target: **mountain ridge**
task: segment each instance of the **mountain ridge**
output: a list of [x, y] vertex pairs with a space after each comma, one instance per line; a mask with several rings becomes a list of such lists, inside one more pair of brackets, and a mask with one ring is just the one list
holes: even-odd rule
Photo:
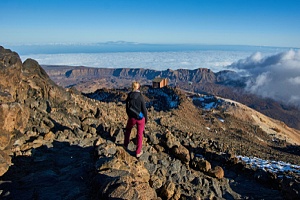
[[120, 68], [116, 69], [106, 68], [92, 68], [81, 66], [74, 67], [70, 66], [43, 66], [53, 81], [63, 87], [74, 87], [78, 90], [85, 93], [93, 92], [100, 88], [113, 88], [128, 87], [133, 80], [137, 80], [146, 85], [151, 85], [154, 78], [159, 76], [160, 77], [168, 78], [170, 85], [179, 87], [188, 91], [191, 91], [199, 93], [205, 93], [215, 95], [242, 103], [266, 115], [284, 122], [289, 126], [300, 130], [300, 109], [268, 98], [262, 98], [253, 94], [246, 92], [244, 88], [248, 79], [244, 77], [240, 77], [237, 73], [229, 70], [226, 70], [215, 73], [209, 69], [205, 68], [201, 68], [192, 70], [185, 69], [173, 70], [170, 69], [161, 71], [146, 69], [142, 69]]

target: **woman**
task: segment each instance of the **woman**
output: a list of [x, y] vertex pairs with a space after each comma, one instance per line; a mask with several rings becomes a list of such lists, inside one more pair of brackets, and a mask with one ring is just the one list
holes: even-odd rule
[[145, 125], [147, 122], [147, 112], [145, 104], [145, 101], [139, 89], [140, 89], [140, 84], [137, 82], [133, 82], [132, 85], [132, 90], [128, 95], [126, 101], [126, 112], [128, 116], [128, 118], [125, 135], [124, 141], [124, 145], [127, 150], [128, 146], [128, 145], [130, 141], [130, 136], [133, 126], [137, 125], [137, 140], [136, 157], [138, 158], [142, 155], [143, 151], [142, 150], [142, 146], [143, 134]]

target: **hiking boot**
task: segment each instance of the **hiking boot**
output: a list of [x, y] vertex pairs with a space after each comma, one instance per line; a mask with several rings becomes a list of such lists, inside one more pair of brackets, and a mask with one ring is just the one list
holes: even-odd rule
[[138, 158], [143, 154], [143, 150], [141, 150], [141, 152], [137, 154], [136, 155], [137, 159]]

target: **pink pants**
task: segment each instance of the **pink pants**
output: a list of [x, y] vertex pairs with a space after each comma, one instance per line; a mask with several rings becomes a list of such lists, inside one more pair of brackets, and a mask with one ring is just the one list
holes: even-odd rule
[[131, 131], [134, 125], [137, 125], [137, 143], [136, 154], [139, 154], [141, 152], [142, 148], [143, 133], [145, 125], [145, 118], [143, 118], [140, 120], [138, 120], [134, 118], [129, 118], [127, 122], [126, 130], [125, 135], [124, 142], [124, 146], [127, 147], [130, 141], [130, 137]]

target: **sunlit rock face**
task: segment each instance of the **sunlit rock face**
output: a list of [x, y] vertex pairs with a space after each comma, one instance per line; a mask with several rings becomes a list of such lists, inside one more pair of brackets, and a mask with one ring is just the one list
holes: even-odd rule
[[[33, 125], [32, 121], [37, 120], [42, 120], [37, 112], [46, 113], [50, 113], [52, 105], [61, 103], [70, 99], [70, 94], [66, 93], [64, 89], [59, 87], [52, 81], [44, 70], [36, 61], [29, 59], [22, 63], [18, 54], [2, 47], [0, 47], [0, 113], [0, 148], [3, 152], [4, 164], [2, 166], [5, 168], [11, 164], [10, 158], [4, 155], [10, 155], [9, 149], [13, 144], [14, 141], [31, 129]], [[3, 169], [2, 173], [6, 171]]]

